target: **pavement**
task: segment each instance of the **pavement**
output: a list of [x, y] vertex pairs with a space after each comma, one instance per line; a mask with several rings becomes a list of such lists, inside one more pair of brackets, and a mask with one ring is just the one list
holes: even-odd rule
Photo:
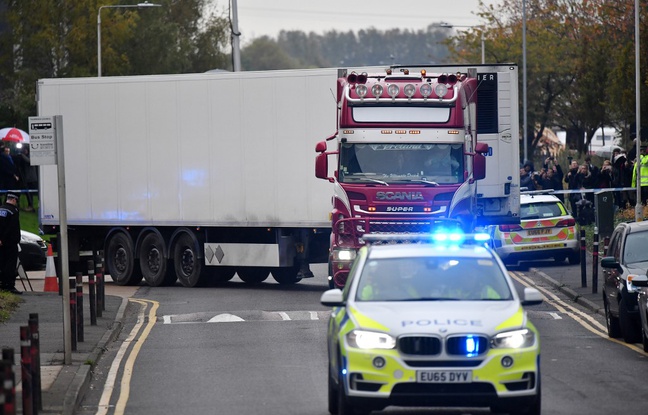
[[71, 364], [65, 365], [63, 317], [63, 298], [56, 292], [44, 292], [45, 271], [27, 271], [27, 280], [17, 280], [16, 288], [23, 291], [22, 302], [6, 323], [0, 325], [0, 349], [12, 348], [14, 352], [14, 369], [16, 393], [16, 414], [23, 414], [22, 393], [20, 327], [28, 325], [29, 317], [32, 313], [38, 314], [40, 353], [42, 410], [37, 413], [46, 414], [74, 414], [92, 379], [92, 369], [110, 343], [114, 341], [121, 329], [128, 300], [134, 294], [138, 287], [121, 287], [113, 283], [109, 276], [105, 280], [105, 307], [101, 317], [97, 317], [95, 326], [90, 324], [90, 311], [87, 281], [84, 285], [84, 342], [77, 342], [76, 350], [71, 352]]
[[[43, 409], [37, 413], [74, 415], [91, 381], [93, 365], [99, 360], [109, 344], [115, 340], [122, 326], [128, 299], [134, 294], [138, 287], [123, 287], [115, 285], [107, 276], [106, 281], [106, 305], [101, 317], [97, 317], [97, 325], [90, 325], [88, 291], [84, 285], [84, 341], [77, 344], [77, 350], [71, 352], [71, 365], [64, 365], [63, 299], [57, 292], [43, 292], [45, 271], [27, 272], [33, 291], [25, 280], [17, 281], [17, 288], [23, 290], [22, 302], [17, 310], [6, 323], [0, 325], [0, 349], [13, 348], [15, 355], [16, 398], [17, 414], [22, 414], [22, 401], [20, 343], [20, 326], [27, 326], [30, 313], [39, 313], [39, 326], [42, 405]], [[579, 304], [595, 313], [604, 314], [602, 298], [602, 268], [598, 268], [598, 293], [592, 293], [592, 277], [593, 273], [592, 256], [588, 253], [586, 263], [587, 287], [582, 287], [581, 267], [563, 265], [540, 269], [534, 268], [532, 262], [530, 268], [521, 270], [527, 275], [538, 277]], [[24, 289], [21, 282], [25, 282]]]

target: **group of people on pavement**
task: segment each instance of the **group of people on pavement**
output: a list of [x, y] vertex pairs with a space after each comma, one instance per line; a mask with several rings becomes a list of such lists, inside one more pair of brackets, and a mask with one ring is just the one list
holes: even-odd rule
[[[636, 182], [636, 169], [635, 163], [630, 156], [620, 149], [615, 149], [610, 159], [605, 159], [600, 166], [593, 164], [591, 157], [587, 156], [582, 164], [570, 158], [570, 164], [566, 174], [552, 156], [545, 158], [541, 171], [535, 171], [533, 164], [527, 161], [520, 170], [520, 186], [522, 190], [544, 190], [549, 189], [558, 191], [569, 190], [568, 197], [572, 210], [578, 209], [594, 203], [594, 192], [583, 192], [589, 189], [622, 188], [634, 187]], [[648, 148], [644, 148], [640, 156], [641, 192], [641, 203], [645, 205], [648, 201]], [[635, 206], [636, 202], [635, 191], [613, 191], [616, 206], [621, 209]], [[563, 193], [556, 193], [557, 197], [564, 202], [565, 198]]]
[[16, 191], [26, 190], [27, 205], [23, 210], [28, 211], [34, 211], [34, 200], [33, 193], [29, 190], [36, 190], [38, 186], [38, 174], [37, 167], [31, 165], [28, 145], [22, 146], [17, 154], [11, 155], [11, 144], [2, 142], [0, 146], [0, 192], [4, 197], [4, 203], [0, 207], [0, 290], [16, 294], [22, 294], [15, 287], [17, 266], [21, 233], [19, 216], [20, 194]]
[[6, 191], [9, 190], [26, 190], [25, 194], [27, 199], [27, 206], [23, 209], [26, 211], [34, 211], [34, 200], [32, 191], [38, 189], [38, 167], [31, 165], [31, 163], [28, 145], [24, 145], [20, 148], [18, 153], [14, 155], [11, 154], [11, 147], [9, 143], [2, 143], [0, 146], [0, 190]]
[[7, 193], [4, 204], [0, 206], [0, 290], [10, 292], [14, 294], [22, 294], [15, 287], [17, 265], [19, 249], [18, 245], [21, 237], [18, 204], [18, 195], [11, 193]]

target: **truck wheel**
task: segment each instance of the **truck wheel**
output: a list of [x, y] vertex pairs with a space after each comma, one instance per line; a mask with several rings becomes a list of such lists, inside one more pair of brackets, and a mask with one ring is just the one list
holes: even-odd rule
[[108, 273], [117, 285], [136, 285], [143, 279], [139, 268], [139, 264], [136, 264], [135, 259], [133, 243], [130, 237], [123, 232], [116, 232], [110, 236], [105, 248], [105, 260]]
[[191, 234], [185, 232], [178, 237], [173, 246], [172, 255], [174, 266], [174, 270], [177, 277], [181, 284], [186, 287], [195, 287], [201, 284], [202, 263], [199, 257], [196, 248], [197, 244], [194, 238]]
[[259, 267], [242, 267], [237, 270], [237, 273], [240, 279], [245, 282], [251, 284], [258, 284], [266, 280], [269, 275], [269, 272], [267, 268]]
[[283, 285], [290, 285], [298, 283], [302, 278], [298, 275], [299, 271], [299, 266], [294, 266], [292, 267], [287, 267], [273, 268], [271, 271], [272, 275], [276, 282]]
[[168, 265], [168, 261], [164, 254], [166, 247], [164, 240], [159, 234], [152, 232], [145, 236], [141, 244], [139, 252], [139, 262], [141, 271], [146, 282], [151, 286], [156, 287], [175, 284], [177, 278], [173, 269], [169, 269]]

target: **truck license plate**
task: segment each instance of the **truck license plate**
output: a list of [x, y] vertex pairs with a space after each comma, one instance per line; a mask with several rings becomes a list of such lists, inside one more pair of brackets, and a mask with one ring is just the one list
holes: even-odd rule
[[432, 370], [428, 371], [417, 371], [417, 383], [470, 383], [472, 380], [472, 371], [458, 370]]

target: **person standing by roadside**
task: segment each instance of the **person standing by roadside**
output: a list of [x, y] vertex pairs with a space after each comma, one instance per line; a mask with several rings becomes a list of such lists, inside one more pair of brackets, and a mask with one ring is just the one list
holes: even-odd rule
[[38, 167], [31, 164], [29, 149], [29, 144], [22, 146], [20, 154], [16, 158], [16, 163], [17, 165], [22, 189], [26, 190], [27, 207], [23, 209], [27, 212], [34, 212], [33, 193], [29, 192], [38, 188]]
[[[579, 184], [577, 181], [577, 177], [579, 169], [578, 161], [572, 160], [567, 173], [564, 178], [564, 182], [568, 184], [567, 185], [568, 190], [579, 190]], [[576, 211], [576, 204], [580, 199], [580, 193], [570, 193], [569, 198], [572, 211]]]
[[640, 168], [641, 180], [640, 187], [641, 185], [641, 203], [645, 205], [648, 198], [648, 147], [642, 146], [643, 152], [644, 153], [640, 155], [640, 159], [636, 162], [633, 170], [632, 183], [633, 187], [637, 185], [637, 168]]
[[18, 204], [18, 196], [12, 193], [8, 193], [4, 204], [0, 208], [0, 289], [18, 295], [23, 293], [15, 289], [16, 272], [18, 256], [18, 245], [20, 241], [20, 228]]
[[[540, 183], [543, 189], [552, 189], [556, 191], [560, 191], [564, 190], [563, 183], [563, 179], [564, 175], [561, 166], [557, 163], [555, 163], [554, 157], [549, 157], [545, 159], [543, 167], [546, 171], [545, 175], [542, 178], [541, 183]], [[555, 196], [557, 197], [564, 203], [564, 193], [556, 193]]]
[[14, 190], [18, 189], [18, 182], [19, 180], [18, 171], [10, 152], [11, 150], [9, 145], [2, 145], [0, 148], [0, 190]]

